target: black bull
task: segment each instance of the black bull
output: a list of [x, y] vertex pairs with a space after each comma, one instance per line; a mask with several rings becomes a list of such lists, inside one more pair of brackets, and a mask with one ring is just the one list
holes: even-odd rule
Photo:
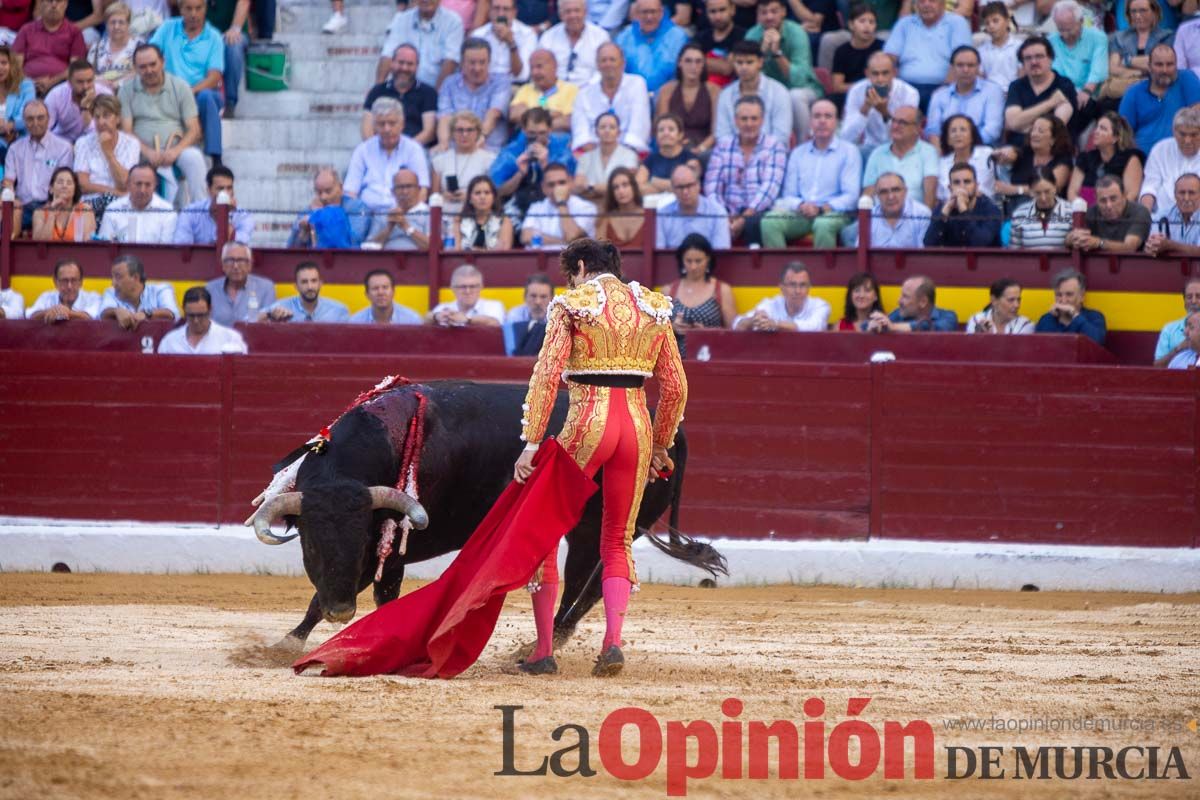
[[[398, 597], [406, 566], [460, 549], [512, 478], [513, 465], [524, 446], [518, 437], [526, 386], [445, 381], [409, 385], [384, 392], [367, 405], [348, 412], [331, 429], [329, 442], [322, 452], [308, 455], [297, 473], [295, 491], [301, 493], [298, 518], [289, 514], [286, 521], [298, 527], [306, 573], [316, 589], [304, 619], [283, 641], [301, 645], [320, 619], [347, 622], [355, 613], [357, 595], [374, 581], [378, 559], [376, 551], [384, 521], [402, 517], [396, 510], [373, 508], [369, 486], [396, 487], [402, 456], [392, 431], [406, 431], [417, 406], [417, 392], [427, 399], [417, 481], [420, 502], [428, 514], [429, 528], [410, 532], [405, 555], [398, 553], [399, 536], [372, 594], [377, 606]], [[563, 597], [555, 621], [555, 639], [563, 642], [602, 595], [598, 576], [601, 497], [599, 490], [587, 504], [580, 523], [569, 533]], [[636, 535], [643, 535], [670, 508], [670, 539], [665, 541], [651, 534], [651, 540], [666, 553], [714, 574], [725, 571], [724, 560], [714, 549], [677, 533], [677, 517], [687, 457], [686, 439], [681, 429], [672, 454], [676, 467], [673, 476], [647, 485], [638, 517]], [[566, 415], [566, 393], [559, 393], [548, 431], [559, 431]]]

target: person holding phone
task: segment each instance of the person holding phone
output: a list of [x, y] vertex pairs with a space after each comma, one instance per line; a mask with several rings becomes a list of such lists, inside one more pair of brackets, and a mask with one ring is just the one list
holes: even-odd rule
[[920, 95], [916, 89], [896, 76], [896, 68], [891, 56], [879, 50], [870, 57], [867, 64], [867, 77], [853, 84], [846, 95], [845, 116], [840, 133], [841, 137], [858, 146], [866, 159], [874, 148], [890, 141], [889, 126], [893, 110], [901, 107], [918, 105]]
[[445, 214], [454, 215], [460, 213], [465, 200], [465, 189], [475, 177], [488, 174], [496, 157], [495, 153], [483, 148], [482, 123], [475, 113], [463, 110], [452, 115], [450, 123], [452, 140], [452, 148], [432, 155], [431, 163], [433, 168], [432, 191], [443, 195]]

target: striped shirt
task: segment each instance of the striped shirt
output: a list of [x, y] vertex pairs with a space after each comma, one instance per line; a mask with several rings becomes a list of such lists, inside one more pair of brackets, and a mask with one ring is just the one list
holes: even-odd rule
[[1071, 203], [1058, 196], [1055, 206], [1045, 218], [1039, 217], [1035, 202], [1027, 202], [1013, 214], [1009, 247], [1017, 249], [1059, 249], [1064, 247], [1066, 236], [1073, 229]]

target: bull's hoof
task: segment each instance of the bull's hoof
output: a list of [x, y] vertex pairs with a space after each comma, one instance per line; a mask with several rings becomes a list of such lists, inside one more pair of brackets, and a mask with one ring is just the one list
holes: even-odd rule
[[616, 645], [611, 645], [601, 653], [597, 659], [592, 671], [594, 677], [612, 677], [617, 675], [622, 671], [624, 664], [624, 658], [621, 649]]
[[534, 675], [552, 675], [558, 673], [558, 666], [554, 656], [548, 656], [536, 661], [522, 661], [518, 666], [518, 670], [525, 674]]
[[560, 649], [566, 645], [574, 635], [574, 628], [568, 629], [560, 629], [556, 628], [553, 637], [553, 645], [556, 650]]

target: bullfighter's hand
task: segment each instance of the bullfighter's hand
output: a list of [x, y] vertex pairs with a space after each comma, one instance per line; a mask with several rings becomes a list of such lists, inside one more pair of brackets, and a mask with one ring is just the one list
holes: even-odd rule
[[659, 472], [664, 471], [674, 471], [674, 463], [668, 454], [667, 449], [658, 445], [653, 445], [648, 481], [652, 483], [659, 479]]
[[524, 450], [516, 462], [514, 468], [514, 480], [518, 483], [524, 483], [532, 473], [534, 469], [533, 462], [536, 451], [532, 450]]

